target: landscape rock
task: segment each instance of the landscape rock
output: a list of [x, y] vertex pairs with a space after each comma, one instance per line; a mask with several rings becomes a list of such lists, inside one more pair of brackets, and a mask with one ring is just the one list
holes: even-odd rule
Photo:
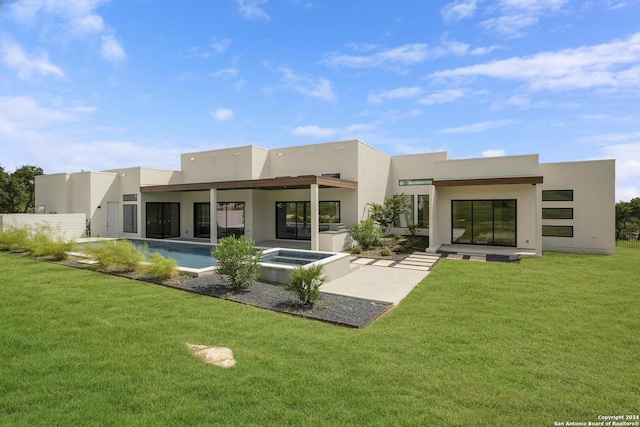
[[233, 367], [236, 363], [231, 349], [224, 347], [213, 347], [202, 345], [197, 345], [186, 343], [186, 345], [194, 355], [202, 359], [206, 363], [212, 364], [220, 367], [227, 368]]

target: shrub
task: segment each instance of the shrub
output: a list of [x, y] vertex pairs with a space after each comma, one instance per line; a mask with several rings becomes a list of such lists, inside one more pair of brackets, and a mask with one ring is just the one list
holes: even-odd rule
[[112, 240], [108, 241], [89, 245], [85, 248], [85, 253], [94, 258], [105, 268], [121, 269], [127, 271], [133, 271], [138, 268], [140, 264], [145, 258], [144, 254], [140, 251], [128, 240]]
[[398, 245], [394, 245], [392, 249], [393, 252], [401, 252], [405, 249], [404, 248], [402, 245], [396, 244]]
[[39, 225], [31, 233], [29, 247], [30, 245], [31, 255], [33, 257], [51, 257], [56, 260], [62, 260], [67, 258], [67, 253], [75, 247], [75, 242], [64, 239], [60, 234], [59, 230], [55, 232], [47, 225]]
[[255, 242], [251, 240], [246, 240], [241, 237], [230, 236], [220, 240], [218, 245], [213, 248], [212, 253], [217, 258], [216, 269], [216, 273], [226, 281], [233, 289], [238, 290], [248, 289], [260, 277], [260, 267], [259, 263], [262, 256], [262, 251], [255, 252]]
[[304, 266], [300, 266], [294, 269], [290, 273], [290, 283], [284, 288], [296, 294], [301, 302], [305, 305], [313, 305], [320, 295], [319, 288], [326, 280], [326, 278], [323, 274], [323, 265], [313, 265], [308, 267]]
[[376, 245], [381, 234], [380, 228], [374, 221], [369, 219], [370, 220], [363, 220], [351, 226], [349, 230], [349, 235], [361, 245], [364, 250], [367, 250]]
[[409, 232], [411, 236], [416, 236], [419, 229], [419, 224], [413, 223], [407, 226]]
[[383, 256], [389, 256], [391, 255], [391, 251], [387, 248], [383, 248], [380, 252], [380, 255]]
[[17, 227], [13, 226], [4, 230], [0, 230], [0, 250], [4, 251], [17, 250], [28, 250], [30, 247], [30, 227]]
[[161, 280], [165, 280], [175, 276], [178, 274], [177, 265], [177, 261], [172, 258], [165, 258], [162, 254], [155, 252], [149, 254], [147, 262], [141, 265], [140, 269], [143, 273]]
[[360, 254], [362, 251], [362, 247], [359, 245], [355, 245], [357, 246], [352, 247], [350, 251], [350, 253], [355, 255], [356, 254]]

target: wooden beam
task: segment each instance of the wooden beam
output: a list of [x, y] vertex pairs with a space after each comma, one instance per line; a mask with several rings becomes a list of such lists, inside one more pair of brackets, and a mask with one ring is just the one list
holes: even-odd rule
[[141, 193], [166, 192], [205, 191], [212, 189], [222, 190], [243, 189], [294, 189], [309, 188], [313, 184], [317, 184], [321, 187], [355, 189], [359, 188], [357, 182], [328, 177], [312, 176], [300, 176], [296, 177], [285, 177], [261, 179], [191, 183], [162, 185], [140, 186]]

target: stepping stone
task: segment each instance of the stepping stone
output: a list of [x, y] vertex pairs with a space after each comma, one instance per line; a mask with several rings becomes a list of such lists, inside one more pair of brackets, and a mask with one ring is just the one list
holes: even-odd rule
[[370, 265], [380, 266], [384, 266], [385, 267], [389, 266], [395, 262], [396, 261], [390, 260], [379, 260]]
[[408, 269], [412, 270], [429, 271], [430, 269], [430, 267], [420, 266], [411, 265], [407, 265], [400, 263], [402, 264], [397, 264], [392, 268]]
[[360, 265], [366, 265], [371, 263], [375, 261], [374, 259], [368, 258], [359, 258], [353, 261], [352, 262], [352, 263]]
[[201, 359], [206, 363], [212, 364], [220, 367], [227, 368], [233, 367], [236, 363], [231, 349], [224, 347], [213, 347], [202, 345], [195, 345], [186, 343], [186, 345], [195, 356]]

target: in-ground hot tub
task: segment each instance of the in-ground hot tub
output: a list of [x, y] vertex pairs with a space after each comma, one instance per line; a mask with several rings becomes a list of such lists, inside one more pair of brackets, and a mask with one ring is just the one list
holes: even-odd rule
[[264, 251], [261, 262], [261, 276], [264, 280], [277, 283], [287, 284], [289, 281], [289, 272], [298, 266], [311, 265], [323, 265], [323, 272], [326, 277], [327, 282], [343, 276], [350, 272], [350, 258], [348, 254], [293, 249], [273, 248]]

